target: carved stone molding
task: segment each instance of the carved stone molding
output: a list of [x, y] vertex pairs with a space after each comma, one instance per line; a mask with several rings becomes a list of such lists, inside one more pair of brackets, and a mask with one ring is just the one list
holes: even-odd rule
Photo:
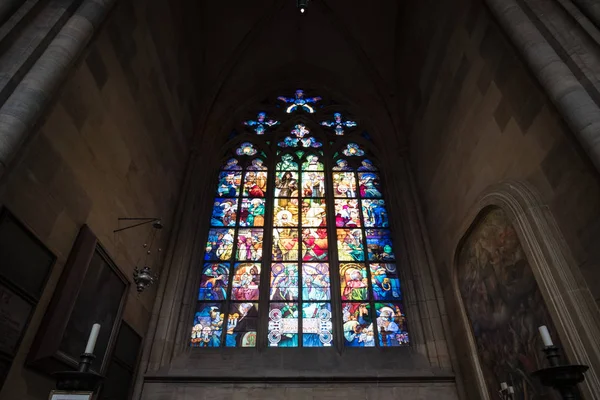
[[482, 372], [477, 355], [475, 342], [459, 290], [457, 273], [457, 258], [462, 244], [482, 211], [489, 207], [499, 207], [507, 214], [513, 225], [528, 259], [534, 275], [565, 349], [564, 350], [571, 362], [588, 365], [590, 369], [586, 374], [586, 381], [580, 385], [585, 398], [592, 399], [600, 398], [600, 313], [559, 228], [548, 207], [534, 188], [525, 182], [513, 181], [505, 181], [488, 188], [474, 204], [464, 219], [454, 252], [450, 256], [452, 280], [452, 293], [458, 306], [460, 318], [457, 322], [464, 331], [471, 351], [469, 356], [477, 379], [475, 381], [482, 399], [489, 399]]

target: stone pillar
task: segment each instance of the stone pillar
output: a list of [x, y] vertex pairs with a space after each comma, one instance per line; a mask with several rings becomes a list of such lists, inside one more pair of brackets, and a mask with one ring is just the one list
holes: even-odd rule
[[4, 0], [0, 2], [0, 26], [10, 18], [10, 17], [23, 2], [24, 4], [24, 0]]
[[[562, 115], [598, 170], [600, 170], [600, 108], [580, 81], [538, 28], [532, 19], [525, 11], [516, 0], [486, 0], [487, 4], [525, 60], [534, 74]], [[585, 0], [581, 0], [577, 3], [586, 4], [591, 3]], [[569, 49], [562, 47], [565, 53], [570, 54]]]
[[5, 171], [31, 133], [34, 126], [43, 113], [58, 89], [100, 25], [105, 19], [116, 0], [84, 0], [32, 67], [7, 100], [0, 108], [0, 179]]

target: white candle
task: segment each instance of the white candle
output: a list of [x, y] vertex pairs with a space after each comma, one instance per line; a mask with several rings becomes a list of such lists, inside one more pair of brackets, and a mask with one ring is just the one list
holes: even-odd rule
[[511, 386], [509, 386], [508, 389], [508, 393], [510, 394], [514, 394], [514, 388]]
[[93, 325], [85, 350], [86, 355], [87, 354], [93, 354], [100, 328], [100, 324], [95, 324]]
[[502, 382], [501, 385], [501, 390], [505, 390], [509, 387], [508, 386], [506, 382]]
[[550, 335], [548, 330], [546, 326], [540, 326], [538, 329], [545, 347], [548, 347], [553, 346], [553, 343]]

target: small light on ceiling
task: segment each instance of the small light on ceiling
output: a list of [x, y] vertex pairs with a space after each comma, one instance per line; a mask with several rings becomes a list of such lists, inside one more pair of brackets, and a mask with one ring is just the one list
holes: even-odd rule
[[308, 3], [308, 0], [297, 0], [297, 6], [300, 10], [301, 13], [305, 13], [306, 8]]

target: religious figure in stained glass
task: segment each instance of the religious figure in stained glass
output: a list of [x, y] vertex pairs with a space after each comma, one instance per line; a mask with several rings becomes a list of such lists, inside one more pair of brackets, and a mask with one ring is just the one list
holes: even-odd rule
[[339, 136], [344, 136], [344, 127], [350, 128], [353, 127], [357, 127], [357, 122], [348, 120], [344, 121], [341, 113], [335, 112], [333, 121], [325, 121], [321, 122], [322, 126], [333, 128], [336, 135]]
[[272, 127], [280, 124], [280, 122], [275, 120], [269, 119], [268, 118], [265, 112], [259, 112], [256, 120], [249, 120], [244, 122], [244, 125], [254, 127], [254, 130], [257, 135], [264, 135], [266, 131], [267, 127]]
[[295, 111], [300, 108], [309, 113], [314, 113], [315, 111], [314, 107], [311, 105], [316, 103], [321, 100], [321, 97], [306, 97], [303, 90], [299, 90], [301, 89], [295, 91], [294, 97], [289, 97], [281, 96], [277, 99], [286, 103], [286, 104], [290, 104], [285, 111], [289, 114]]
[[278, 143], [278, 146], [283, 148], [292, 147], [297, 147], [301, 146], [305, 148], [317, 148], [322, 147], [323, 144], [314, 139], [312, 136], [307, 136], [310, 134], [310, 130], [306, 126], [302, 124], [297, 124], [294, 128], [290, 133], [294, 136], [285, 137], [284, 140]]
[[364, 156], [365, 153], [363, 149], [361, 149], [359, 145], [355, 143], [350, 143], [346, 146], [348, 147], [341, 152], [346, 156]]
[[249, 142], [245, 142], [240, 145], [240, 147], [236, 150], [236, 154], [240, 156], [244, 155], [248, 156], [252, 156], [257, 154], [257, 150], [255, 149], [253, 144]]

